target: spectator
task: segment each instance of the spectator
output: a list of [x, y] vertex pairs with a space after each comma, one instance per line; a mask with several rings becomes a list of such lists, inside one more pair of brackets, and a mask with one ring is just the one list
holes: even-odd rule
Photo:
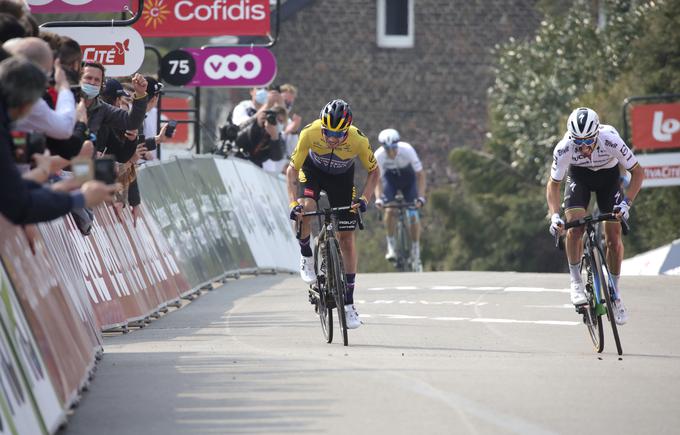
[[43, 93], [47, 82], [45, 74], [31, 62], [25, 59], [14, 57], [0, 62], [0, 186], [0, 212], [14, 224], [27, 224], [51, 220], [64, 215], [73, 209], [86, 206], [92, 207], [112, 198], [115, 186], [108, 186], [98, 181], [90, 181], [84, 184], [80, 190], [68, 193], [57, 192], [42, 187], [37, 183], [22, 179], [14, 163], [12, 149], [14, 145], [9, 129], [10, 124], [29, 114], [31, 108]]
[[8, 40], [15, 38], [19, 38], [24, 37], [26, 33], [24, 28], [18, 20], [18, 19], [10, 14], [6, 13], [0, 13], [0, 43], [3, 43]]
[[[144, 121], [142, 130], [145, 137], [145, 146], [148, 150], [155, 150], [165, 137], [164, 135], [166, 127], [162, 126], [160, 134], [158, 131], [158, 116], [157, 107], [160, 96], [163, 94], [163, 84], [157, 81], [154, 77], [146, 76], [147, 82], [147, 93], [149, 100], [147, 104], [147, 112]], [[154, 152], [148, 151], [143, 157], [144, 160], [154, 160]]]
[[30, 114], [16, 124], [15, 129], [19, 131], [44, 133], [46, 136], [58, 139], [68, 139], [72, 135], [76, 120], [75, 105], [75, 100], [66, 76], [58, 61], [54, 62], [53, 53], [48, 44], [40, 38], [32, 37], [12, 39], [3, 44], [3, 48], [13, 55], [23, 55], [43, 70], [46, 75], [50, 75], [54, 69], [54, 76], [55, 84], [58, 94], [56, 109], [52, 110], [44, 99], [40, 99], [33, 107]]
[[37, 36], [39, 31], [39, 27], [37, 22], [30, 13], [28, 6], [24, 0], [0, 0], [0, 12], [9, 14], [16, 18], [22, 27], [24, 28], [25, 36]]
[[68, 80], [71, 85], [77, 85], [79, 84], [82, 61], [82, 53], [80, 45], [74, 40], [65, 36], [60, 36], [60, 45], [56, 56], [59, 61], [61, 66], [65, 72]]
[[264, 161], [269, 159], [276, 161], [281, 160], [284, 156], [284, 144], [281, 135], [287, 120], [287, 113], [284, 107], [277, 105], [268, 110], [258, 111], [255, 116], [254, 122], [247, 124], [241, 130], [236, 140], [236, 146], [244, 152], [246, 158], [262, 168]]
[[231, 114], [231, 122], [240, 127], [248, 121], [252, 121], [257, 111], [264, 106], [265, 106], [269, 99], [269, 93], [266, 88], [252, 88], [250, 91], [251, 98], [242, 101], [235, 106]]
[[[263, 169], [269, 172], [276, 173], [283, 173], [290, 156], [296, 145], [299, 137], [298, 134], [301, 124], [301, 117], [297, 114], [292, 114], [288, 118], [284, 129], [282, 133], [282, 139], [284, 143], [284, 154], [280, 160], [276, 161], [272, 160], [268, 160], [263, 163]], [[287, 112], [290, 114], [297, 95], [297, 88], [290, 84], [285, 84], [280, 86], [280, 93], [283, 105], [285, 105]]]
[[99, 96], [104, 84], [105, 76], [105, 69], [101, 63], [88, 61], [84, 63], [80, 83], [82, 94], [87, 109], [88, 127], [91, 133], [97, 134], [103, 124], [116, 130], [131, 130], [137, 128], [142, 124], [146, 110], [147, 99], [146, 94], [147, 81], [141, 74], [135, 74], [131, 80], [135, 89], [135, 95], [130, 112], [113, 106], [101, 100]]

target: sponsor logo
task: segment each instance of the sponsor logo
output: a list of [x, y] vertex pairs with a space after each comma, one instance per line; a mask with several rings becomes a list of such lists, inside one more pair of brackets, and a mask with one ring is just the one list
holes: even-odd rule
[[252, 79], [258, 76], [262, 70], [262, 64], [260, 60], [256, 55], [250, 54], [241, 55], [231, 54], [224, 56], [215, 54], [208, 57], [204, 64], [204, 72], [210, 79], [217, 80], [224, 78], [233, 80], [239, 78]]
[[87, 61], [94, 61], [102, 63], [104, 66], [117, 65], [125, 65], [125, 53], [129, 51], [129, 46], [130, 40], [127, 39], [121, 42], [116, 42], [112, 45], [82, 45], [81, 48], [83, 52], [83, 59]]
[[[176, 18], [181, 21], [188, 21], [192, 20], [205, 21], [224, 21], [229, 20], [233, 21], [246, 20], [262, 20], [266, 18], [266, 11], [264, 5], [260, 4], [251, 5], [249, 0], [242, 0], [238, 2], [229, 2], [229, 0], [215, 0], [210, 4], [197, 4], [199, 1], [183, 0], [176, 3], [173, 11]], [[162, 3], [163, 0], [157, 0]]]
[[661, 179], [680, 178], [680, 165], [669, 165], [667, 166], [650, 166], [644, 167], [645, 179]]
[[604, 140], [605, 144], [606, 147], [615, 148], [617, 147], [617, 144], [608, 140]]
[[155, 30], [168, 19], [170, 13], [169, 6], [162, 0], [155, 0], [151, 1], [147, 0], [144, 6], [144, 10], [142, 14], [142, 19], [145, 28], [151, 28]]
[[655, 140], [662, 142], [670, 142], [674, 134], [680, 130], [680, 120], [673, 118], [668, 118], [664, 120], [664, 111], [655, 111], [653, 119], [652, 134]]

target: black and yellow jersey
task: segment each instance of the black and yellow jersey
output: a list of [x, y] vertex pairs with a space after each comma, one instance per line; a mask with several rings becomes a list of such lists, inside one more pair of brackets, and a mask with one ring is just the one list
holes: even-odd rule
[[371, 172], [377, 168], [377, 162], [371, 148], [367, 137], [354, 126], [350, 126], [346, 140], [339, 146], [333, 149], [328, 146], [322, 133], [321, 120], [316, 120], [301, 130], [299, 139], [291, 158], [291, 164], [296, 170], [300, 170], [308, 158], [314, 166], [326, 173], [333, 174], [343, 173], [353, 167], [355, 157], [359, 157], [366, 171]]

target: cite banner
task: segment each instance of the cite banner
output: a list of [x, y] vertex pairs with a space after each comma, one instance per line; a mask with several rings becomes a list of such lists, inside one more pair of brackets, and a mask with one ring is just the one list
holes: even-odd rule
[[132, 26], [144, 37], [181, 37], [234, 35], [239, 36], [254, 36], [267, 35], [270, 31], [270, 15], [269, 0], [145, 0], [142, 18]]

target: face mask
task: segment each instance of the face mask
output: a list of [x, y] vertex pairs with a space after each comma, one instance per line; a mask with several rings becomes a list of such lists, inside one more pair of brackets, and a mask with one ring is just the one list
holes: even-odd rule
[[255, 97], [255, 101], [256, 103], [261, 105], [267, 102], [268, 92], [266, 89], [259, 89], [256, 93]]
[[87, 99], [92, 99], [96, 98], [99, 94], [100, 90], [100, 86], [92, 85], [87, 83], [83, 83], [81, 86], [82, 93], [86, 96]]

